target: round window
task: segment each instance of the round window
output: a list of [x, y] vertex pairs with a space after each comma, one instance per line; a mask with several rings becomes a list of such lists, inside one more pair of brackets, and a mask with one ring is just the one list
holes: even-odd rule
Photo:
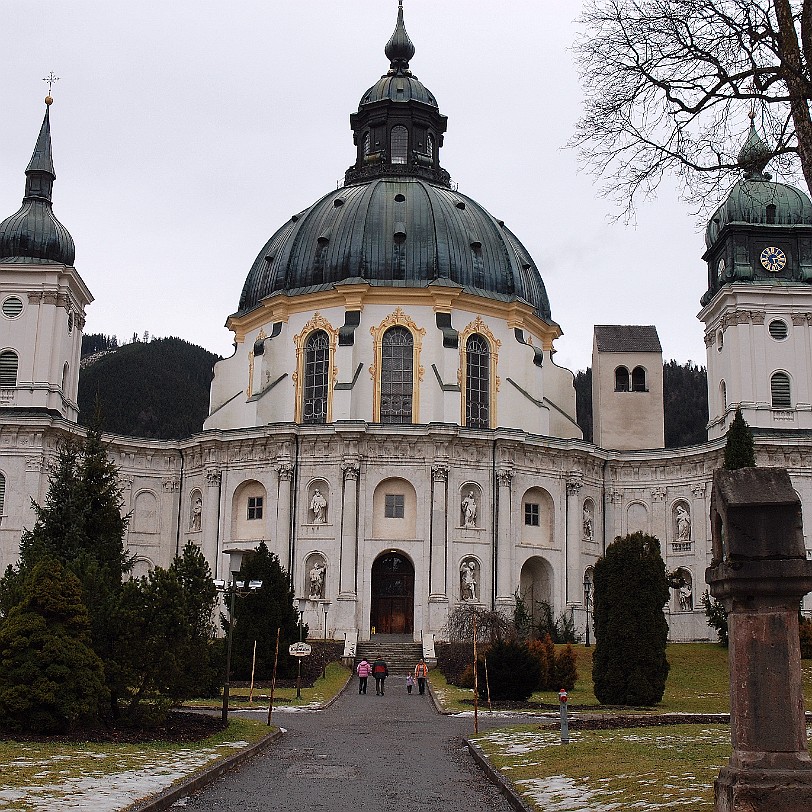
[[9, 318], [14, 318], [20, 315], [23, 309], [23, 303], [21, 299], [15, 296], [11, 296], [4, 300], [2, 307], [2, 311], [5, 316]]
[[770, 322], [768, 327], [770, 336], [776, 340], [783, 340], [787, 338], [788, 334], [788, 328], [786, 323], [783, 320], [777, 319]]

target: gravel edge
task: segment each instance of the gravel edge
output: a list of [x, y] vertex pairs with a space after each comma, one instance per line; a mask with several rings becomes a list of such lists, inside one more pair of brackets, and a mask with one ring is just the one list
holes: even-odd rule
[[487, 757], [478, 745], [467, 739], [463, 739], [465, 744], [478, 767], [484, 772], [486, 776], [499, 790], [516, 812], [533, 812], [532, 808], [524, 803], [511, 784], [492, 766]]

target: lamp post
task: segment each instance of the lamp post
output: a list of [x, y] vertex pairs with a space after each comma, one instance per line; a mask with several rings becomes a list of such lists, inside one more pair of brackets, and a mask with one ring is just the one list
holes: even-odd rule
[[218, 579], [213, 582], [218, 591], [222, 594], [228, 593], [230, 598], [229, 615], [229, 625], [227, 639], [227, 651], [223, 690], [222, 719], [224, 726], [228, 721], [230, 682], [230, 676], [232, 645], [232, 634], [235, 623], [235, 600], [237, 596], [243, 596], [261, 588], [263, 583], [260, 579], [247, 582], [247, 590], [245, 581], [235, 580], [227, 584], [225, 580]]
[[327, 620], [328, 612], [331, 602], [332, 601], [326, 600], [322, 601], [322, 606], [324, 614], [324, 636], [325, 642], [327, 639]]
[[589, 616], [591, 597], [592, 584], [589, 578], [585, 577], [583, 584], [584, 592], [584, 602], [586, 614], [586, 631], [585, 646], [590, 648], [590, 633]]
[[[302, 625], [303, 615], [307, 602], [307, 598], [301, 597], [297, 599], [298, 606], [299, 626], [299, 642], [302, 643]], [[301, 662], [302, 658], [298, 656], [297, 677], [297, 699], [301, 699]]]

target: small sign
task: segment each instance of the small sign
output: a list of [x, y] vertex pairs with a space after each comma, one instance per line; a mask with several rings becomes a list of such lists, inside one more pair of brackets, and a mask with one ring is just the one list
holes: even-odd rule
[[305, 657], [310, 655], [312, 650], [309, 644], [302, 642], [297, 642], [289, 646], [289, 655], [296, 657]]

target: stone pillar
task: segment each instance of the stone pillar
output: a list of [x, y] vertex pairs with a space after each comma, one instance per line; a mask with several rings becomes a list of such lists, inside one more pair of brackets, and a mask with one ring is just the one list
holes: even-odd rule
[[[292, 552], [290, 548], [291, 531], [291, 486], [294, 468], [290, 462], [282, 461], [277, 464], [278, 482], [277, 516], [276, 537], [274, 546], [278, 552], [281, 563], [291, 576], [295, 585], [300, 583], [298, 568], [292, 558]], [[298, 592], [301, 588], [294, 590]]]
[[203, 513], [201, 517], [201, 529], [203, 541], [202, 548], [204, 554], [211, 567], [214, 578], [225, 578], [220, 567], [220, 555], [222, 551], [222, 542], [218, 520], [220, 496], [220, 489], [222, 477], [220, 469], [207, 468], [205, 472], [206, 486], [202, 497], [203, 503]]
[[513, 471], [507, 468], [503, 468], [497, 471], [499, 501], [498, 506], [498, 525], [496, 529], [495, 537], [497, 546], [496, 603], [504, 605], [513, 605], [514, 599], [512, 584], [512, 568], [514, 536], [512, 529], [511, 483]]
[[712, 562], [705, 575], [712, 595], [723, 602], [728, 611], [732, 756], [714, 784], [716, 812], [800, 812], [812, 809], [812, 764], [807, 747], [798, 632], [798, 605], [803, 595], [812, 589], [812, 562], [806, 560], [800, 502], [786, 470], [774, 468], [747, 468], [734, 471], [715, 470], [711, 502]]
[[356, 599], [357, 539], [358, 518], [357, 513], [357, 492], [359, 473], [359, 466], [356, 460], [344, 461], [342, 465], [344, 481], [341, 529], [340, 593], [338, 600]]
[[568, 606], [581, 606], [583, 598], [583, 579], [581, 569], [581, 546], [583, 532], [582, 509], [579, 495], [582, 484], [581, 474], [577, 472], [567, 473], [566, 488], [567, 493], [566, 508], [566, 601]]
[[443, 462], [434, 464], [432, 468], [432, 515], [431, 536], [430, 601], [447, 601], [447, 548], [448, 502], [447, 495], [448, 465]]

